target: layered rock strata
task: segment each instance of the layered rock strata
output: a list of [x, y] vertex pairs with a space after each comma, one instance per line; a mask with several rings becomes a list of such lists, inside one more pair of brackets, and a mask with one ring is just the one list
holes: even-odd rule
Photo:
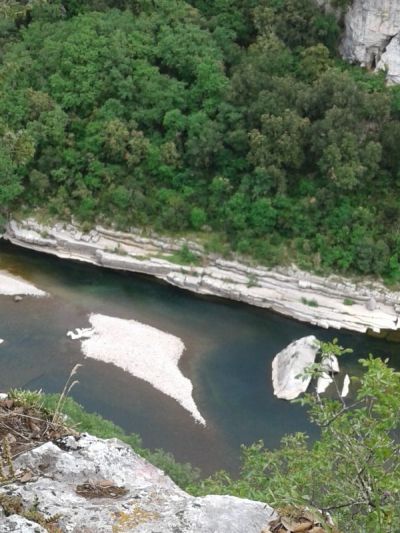
[[[294, 267], [268, 269], [233, 260], [229, 261], [213, 255], [207, 255], [200, 244], [180, 239], [172, 239], [156, 237], [149, 238], [134, 230], [130, 234], [98, 227], [85, 234], [75, 225], [58, 223], [52, 226], [44, 226], [31, 218], [20, 222], [12, 221], [8, 223], [4, 237], [16, 245], [70, 259], [82, 261], [105, 267], [152, 275], [180, 288], [204, 295], [213, 295], [270, 309], [284, 315], [325, 328], [346, 329], [360, 332], [373, 331], [400, 330], [400, 293], [390, 291], [378, 283], [358, 283], [334, 276], [325, 278], [302, 271]], [[175, 264], [173, 254], [180, 250], [184, 244], [201, 258], [201, 266]]]

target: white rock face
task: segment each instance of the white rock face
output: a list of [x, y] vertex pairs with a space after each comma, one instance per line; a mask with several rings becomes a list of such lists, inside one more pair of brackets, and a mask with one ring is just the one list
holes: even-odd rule
[[76, 340], [84, 338], [90, 338], [94, 333], [94, 332], [93, 328], [76, 328], [75, 331], [68, 331], [66, 335], [68, 337], [72, 339], [72, 340]]
[[15, 514], [3, 519], [0, 518], [1, 533], [47, 533], [47, 530], [38, 524], [24, 518]]
[[291, 400], [296, 398], [302, 393], [306, 391], [311, 380], [311, 377], [298, 377], [308, 367], [314, 363], [317, 354], [320, 347], [319, 343], [315, 336], [311, 335], [297, 340], [288, 345], [287, 347], [276, 355], [272, 363], [272, 377], [275, 396], [282, 399]]
[[77, 329], [77, 333], [72, 336], [81, 339], [82, 352], [88, 357], [108, 363], [112, 363], [135, 376], [149, 383], [160, 391], [176, 400], [183, 407], [190, 412], [196, 421], [204, 425], [206, 424], [195, 403], [192, 396], [193, 387], [191, 381], [182, 374], [178, 366], [179, 360], [184, 351], [185, 347], [181, 339], [150, 326], [133, 320], [129, 320], [97, 314], [92, 314], [89, 318], [92, 328]]
[[392, 39], [386, 48], [385, 52], [382, 55], [377, 67], [378, 70], [385, 70], [387, 74], [386, 78], [389, 85], [400, 84], [400, 32]]
[[331, 374], [336, 374], [340, 372], [339, 362], [335, 355], [329, 355], [326, 357], [324, 357], [321, 365], [323, 370], [324, 370], [322, 374], [318, 379], [316, 389], [317, 393], [320, 394], [324, 392], [333, 381]]
[[32, 284], [12, 274], [7, 271], [1, 270], [0, 273], [0, 295], [7, 295], [11, 296], [22, 295], [28, 295], [32, 296], [41, 297], [46, 296], [46, 292], [39, 289]]
[[[51, 254], [61, 258], [78, 260], [113, 269], [149, 274], [180, 288], [204, 295], [213, 295], [273, 310], [284, 315], [325, 328], [346, 329], [354, 331], [365, 332], [369, 329], [375, 332], [400, 329], [398, 317], [400, 310], [400, 292], [390, 291], [379, 282], [355, 283], [349, 279], [333, 276], [325, 278], [302, 271], [293, 266], [270, 269], [259, 266], [250, 265], [243, 260], [228, 261], [207, 252], [199, 243], [182, 239], [172, 239], [155, 235], [148, 237], [132, 227], [130, 233], [120, 232], [98, 226], [84, 235], [76, 226], [57, 223], [45, 227], [32, 218], [20, 222], [12, 220], [8, 223], [4, 237], [19, 246]], [[179, 265], [168, 260], [171, 254], [181, 249], [186, 244], [191, 251], [200, 255], [202, 259], [202, 265]], [[366, 309], [366, 302], [372, 298], [377, 302], [376, 309], [372, 311]], [[315, 300], [319, 306], [310, 306], [303, 300]], [[345, 300], [352, 300], [352, 305], [345, 305]]]
[[[20, 456], [15, 463], [16, 468], [30, 469], [35, 476], [27, 484], [15, 483], [0, 486], [0, 493], [21, 497], [26, 506], [37, 505], [38, 509], [47, 516], [60, 514], [59, 527], [65, 533], [126, 533], [130, 532], [143, 533], [260, 533], [274, 516], [273, 510], [263, 503], [227, 496], [208, 496], [200, 498], [191, 497], [179, 488], [161, 471], [134, 453], [130, 447], [118, 440], [103, 440], [85, 434], [77, 441], [71, 437], [64, 440], [63, 449], [50, 442]], [[77, 486], [90, 482], [94, 485], [107, 481], [126, 489], [127, 493], [117, 498], [99, 497], [87, 499], [76, 492]], [[17, 517], [0, 518], [0, 531], [34, 532], [43, 533], [41, 528], [31, 529]], [[10, 529], [10, 521], [17, 523], [22, 528]]]
[[328, 387], [333, 381], [332, 377], [326, 372], [323, 372], [321, 376], [319, 377], [317, 381], [316, 392], [319, 394], [323, 394]]
[[350, 378], [348, 374], [346, 374], [344, 378], [342, 391], [341, 392], [341, 397], [344, 398], [348, 395], [349, 391], [350, 382]]
[[400, 2], [396, 0], [354, 0], [345, 17], [345, 31], [340, 49], [343, 57], [351, 62], [370, 68], [383, 68], [388, 70], [389, 80], [393, 83], [398, 83], [398, 47], [396, 43], [391, 44], [392, 39], [400, 33]]

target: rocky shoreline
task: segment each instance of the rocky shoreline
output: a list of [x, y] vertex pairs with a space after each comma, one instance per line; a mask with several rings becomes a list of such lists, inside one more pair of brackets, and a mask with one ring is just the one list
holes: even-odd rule
[[[292, 318], [326, 328], [345, 329], [364, 333], [368, 331], [385, 336], [394, 341], [400, 330], [400, 292], [390, 291], [378, 282], [358, 283], [334, 276], [325, 278], [302, 271], [294, 267], [287, 268], [283, 267], [271, 269], [251, 266], [237, 261], [229, 261], [205, 252], [201, 244], [181, 239], [162, 238], [158, 236], [147, 238], [138, 230], [125, 233], [97, 226], [89, 232], [83, 232], [77, 225], [60, 223], [52, 225], [42, 225], [33, 218], [20, 221], [10, 220], [7, 224], [3, 237], [16, 245], [30, 249], [51, 254], [61, 258], [83, 261], [104, 267], [152, 275], [170, 284], [199, 294], [217, 296], [269, 309]], [[202, 264], [190, 265], [178, 264], [173, 254], [179, 253], [183, 246], [199, 256]]]

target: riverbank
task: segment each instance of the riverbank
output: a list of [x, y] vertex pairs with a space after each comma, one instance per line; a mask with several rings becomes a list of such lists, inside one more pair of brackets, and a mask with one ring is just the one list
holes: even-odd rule
[[[39, 224], [33, 217], [22, 221], [10, 220], [2, 237], [16, 245], [68, 259], [78, 260], [105, 267], [152, 275], [171, 284], [198, 294], [217, 296], [273, 310], [284, 315], [325, 328], [345, 329], [360, 332], [390, 333], [400, 329], [400, 293], [390, 291], [379, 283], [357, 283], [335, 276], [325, 278], [302, 271], [294, 267], [270, 269], [227, 260], [206, 253], [200, 244], [180, 239], [143, 236], [140, 231], [120, 232], [97, 226], [89, 232], [84, 232], [76, 225], [59, 223], [48, 225]], [[190, 252], [199, 256], [202, 264], [188, 265], [176, 263], [176, 254], [186, 245]]]

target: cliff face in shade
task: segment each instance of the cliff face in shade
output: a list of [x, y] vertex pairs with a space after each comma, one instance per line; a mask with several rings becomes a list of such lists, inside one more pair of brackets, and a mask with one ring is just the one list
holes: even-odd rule
[[345, 25], [344, 33], [340, 47], [340, 51], [343, 57], [349, 61], [371, 69], [381, 69], [387, 71], [387, 78], [389, 83], [400, 83], [400, 69], [399, 46], [398, 42], [400, 34], [400, 2], [396, 0], [353, 0], [352, 4], [346, 13], [344, 21]]

